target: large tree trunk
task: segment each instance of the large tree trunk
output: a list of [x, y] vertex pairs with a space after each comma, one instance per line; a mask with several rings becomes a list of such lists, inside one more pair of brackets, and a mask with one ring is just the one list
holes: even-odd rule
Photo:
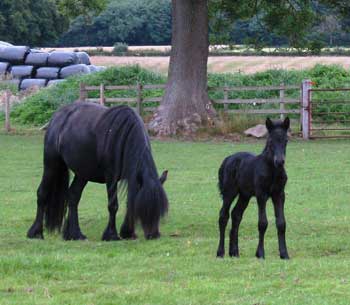
[[211, 121], [214, 112], [208, 97], [207, 86], [207, 66], [209, 42], [208, 37], [208, 11], [207, 0], [172, 0], [172, 45], [168, 75], [168, 80], [162, 103], [149, 126], [157, 135], [173, 135], [177, 133], [190, 133], [194, 132], [201, 126]]

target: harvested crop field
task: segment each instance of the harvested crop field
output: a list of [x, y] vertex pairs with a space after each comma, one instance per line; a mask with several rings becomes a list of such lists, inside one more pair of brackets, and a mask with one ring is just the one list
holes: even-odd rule
[[[235, 72], [252, 73], [264, 71], [272, 69], [300, 70], [313, 67], [317, 64], [341, 65], [345, 68], [350, 68], [350, 57], [342, 56], [311, 56], [307, 57], [265, 56], [218, 56], [216, 57], [209, 57], [208, 66], [209, 72], [218, 73], [229, 73]], [[91, 58], [92, 64], [97, 65], [113, 66], [114, 65], [128, 65], [137, 64], [144, 68], [146, 68], [156, 72], [165, 73], [167, 72], [169, 61], [169, 57], [158, 57], [114, 56], [92, 56]]]

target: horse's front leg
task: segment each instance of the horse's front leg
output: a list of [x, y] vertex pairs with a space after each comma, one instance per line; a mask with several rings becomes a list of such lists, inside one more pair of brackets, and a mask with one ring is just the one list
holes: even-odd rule
[[120, 230], [120, 234], [123, 239], [137, 239], [137, 236], [135, 232], [135, 224], [134, 217], [131, 212], [129, 207], [127, 207], [127, 210], [124, 221], [122, 225]]
[[278, 238], [280, 257], [282, 259], [289, 259], [286, 242], [285, 238], [286, 224], [284, 213], [284, 210], [285, 194], [283, 190], [282, 192], [277, 194], [273, 194], [272, 198], [274, 206], [275, 215], [276, 221], [276, 225], [278, 233]]
[[116, 214], [118, 210], [117, 186], [117, 181], [107, 181], [108, 206], [109, 216], [109, 220], [106, 228], [102, 236], [102, 240], [107, 241], [116, 240], [120, 240], [120, 236], [119, 238], [116, 228]]
[[78, 206], [81, 196], [83, 190], [87, 183], [87, 181], [76, 176], [75, 176], [71, 185], [68, 191], [68, 208], [69, 206], [68, 216], [65, 221], [63, 233], [63, 238], [66, 240], [82, 240], [86, 239], [86, 236], [82, 234], [79, 224], [78, 215]]
[[266, 230], [268, 226], [268, 220], [266, 214], [266, 204], [268, 197], [267, 195], [263, 194], [258, 196], [257, 195], [258, 209], [258, 221], [259, 239], [259, 243], [256, 252], [256, 257], [264, 259], [265, 257], [264, 242], [264, 238]]

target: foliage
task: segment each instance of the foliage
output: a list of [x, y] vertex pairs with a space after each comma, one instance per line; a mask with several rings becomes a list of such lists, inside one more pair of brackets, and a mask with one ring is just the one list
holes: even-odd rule
[[[138, 82], [145, 84], [161, 84], [166, 82], [163, 76], [152, 73], [137, 66], [129, 66], [118, 68], [110, 68], [105, 71], [90, 75], [85, 76], [73, 77], [62, 83], [52, 87], [43, 89], [26, 99], [25, 103], [19, 105], [15, 107], [11, 114], [14, 121], [23, 124], [30, 124], [39, 125], [48, 121], [54, 111], [60, 106], [77, 100], [79, 95], [79, 83], [83, 82], [89, 85], [98, 85], [101, 83], [108, 85], [134, 85]], [[261, 86], [278, 85], [282, 83], [286, 85], [300, 85], [303, 79], [310, 79], [316, 83], [315, 87], [325, 88], [350, 87], [350, 72], [339, 66], [330, 66], [316, 65], [313, 69], [299, 71], [273, 70], [248, 75], [239, 73], [208, 74], [208, 87]], [[279, 90], [274, 91], [234, 91], [229, 93], [229, 98], [279, 98]], [[318, 99], [324, 99], [328, 98], [350, 100], [349, 96], [344, 95], [344, 93], [322, 93], [324, 92], [313, 95]], [[135, 91], [126, 90], [114, 92], [107, 90], [106, 97], [127, 97], [136, 96]], [[162, 96], [162, 90], [146, 90], [144, 97], [157, 97]], [[295, 98], [299, 98], [300, 94], [299, 90], [286, 90], [286, 97]], [[211, 99], [223, 99], [223, 92], [208, 91]], [[339, 105], [333, 106], [333, 110], [340, 110], [346, 106]], [[98, 97], [98, 92], [90, 94], [90, 97]], [[231, 105], [232, 109], [239, 106]], [[333, 117], [325, 118], [329, 120]]]
[[118, 42], [114, 44], [114, 47], [112, 52], [114, 55], [118, 55], [126, 53], [128, 50], [128, 45], [125, 43]]
[[133, 44], [141, 45], [148, 44], [155, 45], [170, 44], [171, 30], [171, 8], [169, 0], [152, 0], [148, 1], [138, 0], [111, 0], [104, 11], [98, 16], [93, 18], [91, 22], [87, 22], [85, 18], [79, 17], [73, 22], [68, 32], [64, 34], [60, 41], [61, 45], [69, 46], [86, 45], [93, 45], [91, 46], [101, 45], [105, 46], [109, 45], [113, 45], [115, 41], [125, 42], [130, 45]]
[[[15, 107], [11, 113], [14, 120], [23, 124], [30, 124], [39, 125], [48, 121], [55, 110], [60, 106], [69, 103], [71, 103], [78, 99], [79, 95], [79, 83], [83, 82], [89, 85], [99, 85], [103, 83], [107, 85], [133, 85], [137, 82], [145, 84], [155, 84], [165, 82], [164, 78], [151, 72], [149, 72], [136, 66], [129, 66], [131, 67], [111, 68], [104, 71], [88, 75], [72, 77], [61, 83], [41, 90], [37, 93], [27, 98], [25, 102]], [[130, 94], [130, 92], [122, 92], [121, 94]]]
[[62, 15], [66, 16], [70, 18], [73, 18], [78, 16], [81, 15], [88, 18], [94, 15], [98, 15], [103, 9], [105, 9], [107, 2], [107, 0], [55, 0]]
[[[26, 240], [25, 233], [34, 219], [36, 206], [36, 192], [42, 173], [43, 136], [12, 136], [0, 135], [1, 148], [0, 153], [0, 199], [1, 205], [0, 246], [0, 304], [53, 304], [57, 305], [116, 304], [138, 305], [143, 304], [201, 304], [206, 305], [233, 304], [255, 304], [284, 305], [307, 304], [347, 305], [350, 298], [349, 266], [350, 262], [349, 221], [350, 147], [348, 141], [290, 141], [287, 148], [286, 166], [289, 178], [286, 188], [286, 204], [287, 238], [291, 259], [287, 262], [279, 260], [277, 238], [272, 203], [268, 202], [267, 212], [269, 223], [265, 239], [266, 261], [258, 261], [254, 255], [258, 241], [257, 206], [253, 199], [245, 212], [239, 232], [241, 256], [238, 260], [227, 258], [220, 260], [215, 257], [218, 238], [217, 221], [221, 202], [217, 189], [217, 170], [224, 157], [239, 151], [261, 152], [264, 141], [250, 143], [237, 143], [152, 142], [152, 149], [159, 172], [169, 168], [169, 177], [165, 185], [170, 204], [169, 214], [161, 224], [162, 239], [147, 242], [142, 236], [142, 231], [138, 227], [139, 239], [134, 241], [101, 242], [101, 235], [108, 221], [106, 190], [104, 185], [88, 183], [79, 206], [81, 229], [88, 238], [85, 242], [78, 241], [64, 242], [59, 235], [50, 236], [45, 232], [45, 241]], [[125, 214], [125, 204], [121, 200], [116, 223], [119, 229]]]
[[67, 18], [60, 14], [54, 1], [50, 0], [23, 0], [19, 1], [5, 0], [0, 0], [0, 40], [11, 42], [12, 44], [42, 46], [55, 42], [62, 32], [67, 28], [68, 24]]

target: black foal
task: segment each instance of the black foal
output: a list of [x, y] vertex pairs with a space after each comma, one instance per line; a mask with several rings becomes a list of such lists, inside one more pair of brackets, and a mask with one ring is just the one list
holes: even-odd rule
[[265, 148], [261, 154], [256, 156], [250, 153], [244, 152], [237, 153], [226, 158], [223, 162], [219, 170], [219, 187], [223, 200], [223, 205], [221, 209], [219, 219], [220, 239], [217, 254], [218, 257], [223, 257], [225, 252], [224, 248], [225, 232], [226, 227], [229, 217], [230, 206], [237, 195], [240, 195], [237, 202], [231, 213], [232, 227], [230, 234], [229, 255], [239, 257], [238, 238], [238, 233], [239, 227], [242, 217], [251, 197], [255, 196], [257, 199], [259, 214], [258, 226], [259, 232], [259, 242], [256, 253], [256, 257], [261, 258], [265, 258], [264, 243], [264, 237], [268, 224], [266, 213], [266, 203], [270, 196], [273, 202], [278, 234], [279, 250], [281, 259], [289, 259], [285, 238], [286, 224], [284, 213], [284, 208], [285, 194], [284, 190], [287, 180], [286, 172], [284, 168], [286, 149], [288, 138], [287, 134], [290, 124], [289, 117], [282, 121], [272, 122], [268, 117], [266, 121], [266, 126], [268, 130], [268, 136]]

